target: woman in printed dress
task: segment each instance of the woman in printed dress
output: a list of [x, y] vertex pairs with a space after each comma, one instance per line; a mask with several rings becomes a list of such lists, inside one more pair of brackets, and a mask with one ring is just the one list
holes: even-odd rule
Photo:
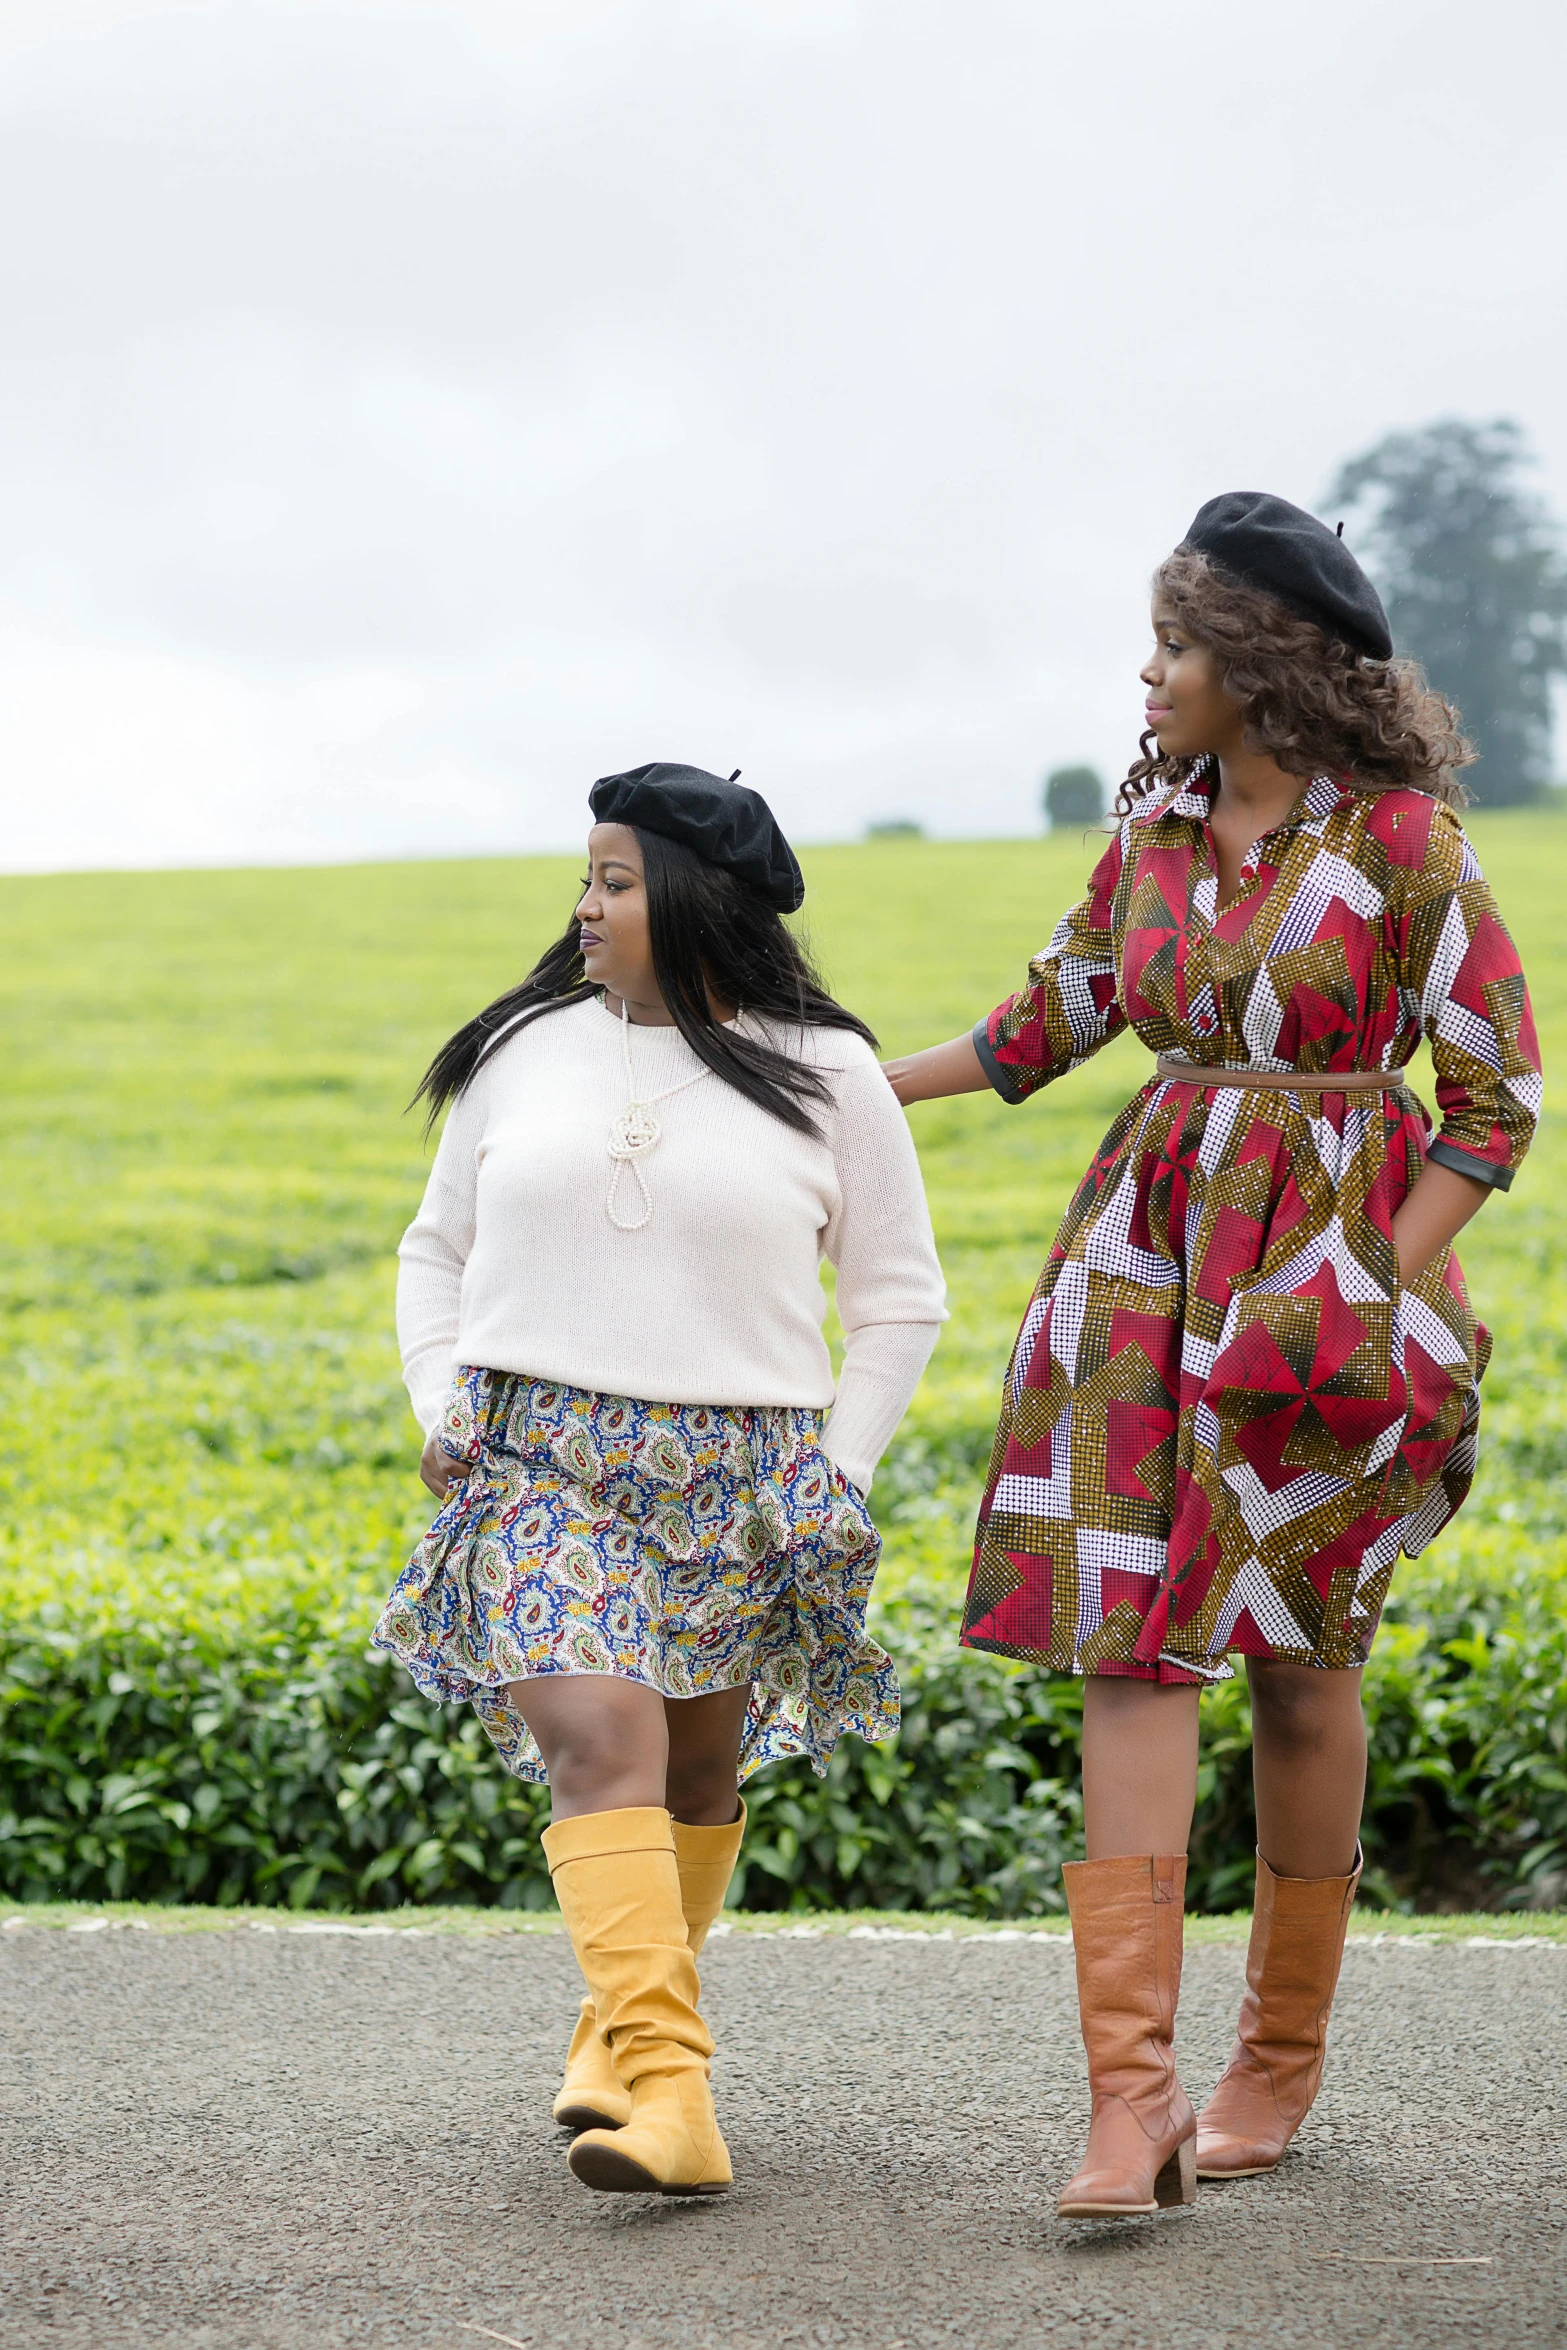
[[[1313, 2102], [1357, 1873], [1366, 1752], [1359, 1682], [1396, 1560], [1426, 1547], [1464, 1500], [1475, 1464], [1479, 1382], [1489, 1351], [1449, 1243], [1524, 1158], [1541, 1099], [1537, 1046], [1521, 966], [1459, 821], [1457, 715], [1393, 649], [1380, 600], [1339, 536], [1282, 499], [1236, 492], [1209, 502], [1154, 580], [1144, 751], [1120, 791], [1117, 835], [1020, 991], [963, 1037], [888, 1067], [902, 1102], [989, 1087], [1019, 1103], [1131, 1027], [1159, 1060], [1103, 1141], [1066, 1215], [1016, 1342], [981, 1512], [963, 1636], [967, 1644], [1084, 1677], [1083, 1778], [1087, 1859], [1065, 1871], [1094, 2104], [1086, 2156], [1059, 2204], [1063, 2217], [1113, 2217], [1195, 2197], [1195, 2177], [1233, 2177], [1273, 2167]], [[1200, 1688], [1227, 1677], [1243, 1655], [1251, 1686], [1258, 1851], [1247, 1991], [1230, 2065], [1199, 2116], [1179, 2088], [1172, 2053], [1187, 1839], [1195, 1800]], [[1436, 1065], [1437, 1132], [1401, 1074], [1423, 1036]]]
[[[433, 1112], [451, 1106], [422, 1207], [402, 1243], [397, 1320], [410, 1396], [426, 1438], [421, 1471], [443, 1506], [390, 1596], [375, 1635], [433, 1700], [471, 1703], [510, 1771], [551, 1784], [547, 1863], [588, 1987], [553, 2112], [575, 2135], [570, 2168], [590, 2188], [679, 2194], [720, 2192], [732, 2175], [712, 2104], [695, 1958], [722, 1905], [744, 1833], [738, 1782], [778, 1754], [805, 1753], [821, 1774], [842, 1731], [885, 1740], [898, 1726], [898, 1689], [889, 1658], [864, 1632], [879, 1543], [864, 1502], [878, 1458], [910, 1400], [943, 1319], [943, 1289], [912, 1140], [861, 1022], [827, 996], [780, 917], [804, 896], [798, 864], [760, 796], [702, 771], [659, 763], [594, 785], [587, 880], [568, 928], [524, 982], [463, 1027], [436, 1057], [422, 1087]], [[836, 1393], [823, 1330], [822, 1258], [834, 1262], [846, 1360]]]

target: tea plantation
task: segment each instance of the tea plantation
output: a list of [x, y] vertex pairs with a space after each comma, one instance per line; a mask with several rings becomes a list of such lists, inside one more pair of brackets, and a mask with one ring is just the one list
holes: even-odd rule
[[[540, 1794], [505, 1779], [466, 1712], [432, 1710], [364, 1643], [368, 1623], [428, 1514], [392, 1339], [393, 1252], [428, 1163], [407, 1099], [434, 1044], [559, 930], [574, 893], [569, 859], [0, 880], [0, 982], [8, 1044], [0, 1084], [0, 1896], [371, 1906], [409, 1901], [544, 1904]], [[913, 1114], [951, 1289], [952, 1321], [873, 1495], [887, 1539], [877, 1616], [905, 1679], [905, 1732], [889, 1750], [844, 1741], [827, 1782], [781, 1767], [754, 1781], [743, 1898], [748, 1907], [946, 1908], [994, 1918], [1060, 1907], [1059, 1864], [1078, 1850], [1075, 1689], [956, 1649], [955, 1612], [1001, 1368], [1051, 1230], [1091, 1146], [1147, 1066], [1130, 1038], [1020, 1111], [979, 1096]], [[1480, 1484], [1456, 1527], [1402, 1578], [1366, 1681], [1373, 1731], [1367, 1892], [1404, 1907], [1560, 1905], [1567, 1890], [1567, 1236], [1554, 1187], [1567, 1150], [1551, 1112], [1515, 1190], [1489, 1204], [1461, 1248], [1478, 1308], [1495, 1333]], [[954, 1033], [1008, 991], [1087, 871], [1094, 844], [1077, 839], [952, 845], [893, 839], [809, 855], [808, 929], [833, 984], [897, 1051]], [[1567, 824], [1553, 813], [1476, 817], [1471, 830], [1529, 966], [1550, 1076], [1567, 1030]], [[1248, 1896], [1251, 1844], [1243, 1684], [1209, 1695], [1193, 1902], [1228, 1909]]]

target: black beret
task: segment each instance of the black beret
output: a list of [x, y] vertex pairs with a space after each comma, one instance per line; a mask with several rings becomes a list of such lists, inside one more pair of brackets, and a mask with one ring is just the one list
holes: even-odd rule
[[753, 790], [694, 767], [674, 763], [656, 762], [596, 781], [588, 797], [596, 820], [624, 823], [682, 843], [707, 862], [735, 873], [784, 913], [797, 910], [806, 891], [799, 864], [764, 799]]
[[1201, 507], [1182, 543], [1209, 555], [1243, 582], [1271, 593], [1290, 609], [1363, 655], [1386, 660], [1394, 651], [1388, 619], [1376, 589], [1342, 539], [1317, 518], [1281, 498], [1266, 493], [1237, 491], [1216, 496]]

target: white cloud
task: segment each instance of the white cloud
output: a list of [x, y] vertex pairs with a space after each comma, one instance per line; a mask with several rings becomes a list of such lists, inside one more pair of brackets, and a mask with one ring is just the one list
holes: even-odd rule
[[10, 0], [0, 37], [0, 605], [0, 744], [22, 813], [0, 855], [15, 864], [403, 854], [423, 847], [569, 846], [592, 775], [652, 755], [742, 765], [803, 838], [856, 832], [868, 816], [910, 811], [948, 833], [1031, 827], [1041, 767], [1085, 754], [1114, 769], [1135, 739], [1145, 574], [1213, 489], [1261, 484], [1311, 502], [1339, 457], [1388, 428], [1452, 409], [1523, 417], [1567, 499], [1559, 72], [1567, 40], [1549, 0], [1506, 0], [1480, 17], [1456, 0], [1323, 0], [1307, 24], [1232, 0], [1197, 0], [1177, 18], [1148, 0], [1071, 13], [1018, 0], [631, 0], [475, 1], [205, 0], [202, 5]]

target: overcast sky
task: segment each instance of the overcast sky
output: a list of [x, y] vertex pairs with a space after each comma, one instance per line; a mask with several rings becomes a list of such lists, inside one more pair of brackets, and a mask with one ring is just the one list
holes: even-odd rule
[[1541, 486], [1567, 510], [1567, 144], [1562, 131], [1567, 12], [1550, 0], [1327, 0], [1288, 10], [1244, 0], [746, 0], [3, 0], [0, 20], [0, 740], [8, 802], [0, 865], [27, 867], [301, 859], [574, 846], [594, 775], [656, 756], [745, 771], [802, 841], [856, 836], [870, 818], [909, 815], [949, 834], [1035, 830], [1040, 772], [1084, 756], [1117, 773], [1136, 746], [1148, 572], [1211, 493], [1260, 486], [1315, 504], [1338, 461], [1388, 430], [1447, 413], [1519, 417], [1542, 456]]

